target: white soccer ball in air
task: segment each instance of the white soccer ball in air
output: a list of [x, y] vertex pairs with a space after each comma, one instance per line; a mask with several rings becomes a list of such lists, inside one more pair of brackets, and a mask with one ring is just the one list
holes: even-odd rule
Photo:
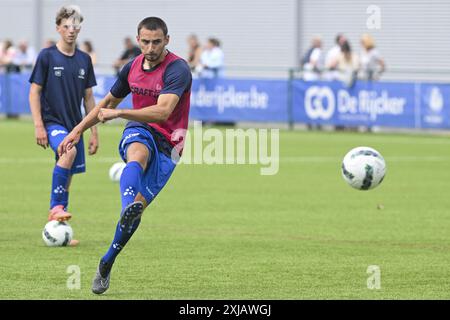
[[368, 190], [377, 187], [384, 179], [386, 172], [386, 164], [382, 155], [374, 149], [369, 147], [361, 146], [362, 147], [357, 147], [349, 151], [345, 156], [342, 163], [342, 175], [345, 181], [352, 187], [359, 190]]
[[67, 246], [73, 238], [73, 230], [71, 226], [66, 222], [61, 222], [53, 220], [46, 224], [42, 232], [42, 236], [44, 241], [47, 246]]
[[120, 181], [120, 179], [122, 172], [126, 165], [124, 162], [116, 162], [118, 163], [114, 163], [109, 170], [109, 175], [110, 179], [114, 182], [116, 182]]

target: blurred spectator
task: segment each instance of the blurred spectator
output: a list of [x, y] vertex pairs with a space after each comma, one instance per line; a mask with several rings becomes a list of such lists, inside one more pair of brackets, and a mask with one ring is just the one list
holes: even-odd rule
[[113, 65], [116, 71], [116, 74], [118, 74], [122, 67], [131, 60], [142, 53], [139, 47], [134, 44], [132, 39], [130, 37], [126, 37], [124, 40], [125, 49], [121, 55], [120, 58], [115, 61]]
[[335, 44], [327, 53], [325, 59], [325, 67], [326, 71], [324, 76], [325, 80], [339, 80], [340, 76], [339, 77], [339, 72], [337, 69], [339, 59], [341, 55], [341, 47], [343, 43], [347, 41], [346, 37], [341, 34], [337, 34], [335, 40]]
[[48, 48], [53, 46], [56, 45], [56, 41], [52, 39], [48, 39], [44, 42], [43, 47], [44, 48]]
[[352, 87], [356, 79], [357, 74], [359, 66], [358, 56], [352, 52], [350, 44], [347, 40], [341, 46], [341, 53], [338, 60], [337, 68], [339, 72], [339, 77], [341, 81], [345, 83], [348, 88]]
[[302, 60], [303, 78], [306, 81], [315, 81], [320, 80], [321, 72], [322, 72], [324, 63], [323, 60], [322, 41], [320, 37], [317, 36], [312, 39], [311, 47], [308, 50], [304, 56]]
[[197, 68], [202, 78], [217, 78], [223, 76], [224, 62], [224, 54], [220, 46], [220, 41], [215, 38], [209, 38], [201, 55], [200, 59], [200, 63]]
[[16, 54], [16, 49], [13, 45], [13, 44], [11, 40], [5, 40], [2, 47], [0, 50], [0, 71], [9, 73], [12, 72], [19, 72], [20, 70], [18, 67], [13, 64], [13, 60]]
[[34, 65], [36, 58], [36, 53], [34, 49], [34, 48], [29, 46], [27, 41], [23, 40], [21, 41], [20, 41], [12, 62], [19, 70], [20, 71], [31, 71], [31, 70]]
[[362, 34], [361, 40], [362, 50], [360, 54], [360, 78], [368, 81], [379, 79], [380, 75], [384, 72], [385, 68], [385, 64], [379, 53], [375, 48], [375, 43], [373, 37], [368, 34]]
[[195, 75], [197, 66], [199, 65], [200, 59], [202, 53], [202, 49], [199, 41], [197, 36], [195, 34], [191, 34], [187, 39], [188, 44], [189, 48], [188, 55], [188, 61], [187, 61], [190, 67], [192, 73]]
[[3, 61], [3, 56], [5, 55], [4, 50], [5, 42], [0, 40], [0, 73], [3, 73], [4, 72]]
[[86, 53], [91, 57], [92, 64], [94, 67], [97, 63], [97, 57], [96, 52], [95, 52], [91, 41], [87, 40], [84, 40], [82, 44], [80, 49]]

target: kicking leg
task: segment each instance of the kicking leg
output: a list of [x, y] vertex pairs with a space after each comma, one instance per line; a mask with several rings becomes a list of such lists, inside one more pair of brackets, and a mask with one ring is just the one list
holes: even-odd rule
[[110, 272], [113, 264], [117, 256], [137, 229], [140, 223], [142, 214], [144, 210], [144, 203], [140, 201], [135, 201], [139, 193], [142, 177], [147, 166], [148, 161], [150, 157], [150, 152], [147, 146], [138, 142], [134, 142], [127, 148], [127, 164], [122, 173], [120, 181], [120, 186], [122, 201], [122, 211], [120, 219], [116, 227], [115, 235], [112, 243], [106, 254], [102, 257], [95, 277], [93, 283], [92, 291], [97, 294], [101, 294], [107, 290], [109, 286]]

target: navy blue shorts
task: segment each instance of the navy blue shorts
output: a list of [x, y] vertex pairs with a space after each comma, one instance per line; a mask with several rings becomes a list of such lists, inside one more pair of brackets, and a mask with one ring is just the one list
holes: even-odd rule
[[169, 179], [176, 165], [169, 156], [160, 151], [151, 132], [143, 127], [126, 127], [119, 145], [119, 153], [123, 161], [127, 162], [126, 158], [127, 150], [131, 143], [139, 142], [145, 145], [148, 149], [150, 154], [147, 166], [142, 179], [139, 191], [144, 197], [149, 205], [154, 198], [155, 198], [165, 185]]
[[[59, 159], [57, 151], [59, 145], [68, 134], [68, 130], [64, 127], [60, 125], [51, 125], [46, 127], [48, 138], [49, 143], [52, 149], [55, 153], [55, 157], [56, 161]], [[71, 174], [82, 173], [86, 171], [84, 146], [83, 139], [82, 137], [76, 146], [77, 152], [76, 157], [72, 166], [71, 170]]]

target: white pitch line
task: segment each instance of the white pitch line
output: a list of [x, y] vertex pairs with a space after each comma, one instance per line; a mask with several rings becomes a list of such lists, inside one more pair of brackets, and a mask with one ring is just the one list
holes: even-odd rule
[[[342, 158], [327, 156], [291, 156], [287, 157], [280, 157], [280, 163], [330, 163], [334, 162], [338, 163], [342, 162]], [[450, 161], [450, 156], [392, 156], [388, 157], [385, 157], [386, 162], [443, 162]], [[41, 164], [54, 163], [54, 161], [51, 157], [47, 158], [33, 158], [21, 159], [6, 157], [0, 157], [0, 164], [36, 164], [43, 163]], [[111, 164], [122, 161], [117, 157], [87, 157], [87, 163], [104, 163]], [[236, 164], [238, 159], [228, 159], [227, 162], [225, 158], [224, 163]], [[243, 163], [248, 163], [248, 157], [246, 162], [244, 158]]]
[[[450, 161], [450, 156], [393, 156], [389, 157], [384, 157], [386, 162], [441, 162]], [[343, 158], [320, 156], [308, 156], [304, 157], [282, 157], [280, 162], [305, 163], [309, 163], [330, 162], [341, 162]]]
[[[52, 157], [46, 158], [29, 158], [25, 159], [7, 158], [4, 157], [0, 158], [0, 164], [26, 164], [47, 163], [54, 163], [55, 161]], [[119, 158], [107, 157], [99, 157], [95, 158], [87, 158], [87, 162], [107, 163], [111, 163], [111, 164], [116, 162], [123, 161]]]

